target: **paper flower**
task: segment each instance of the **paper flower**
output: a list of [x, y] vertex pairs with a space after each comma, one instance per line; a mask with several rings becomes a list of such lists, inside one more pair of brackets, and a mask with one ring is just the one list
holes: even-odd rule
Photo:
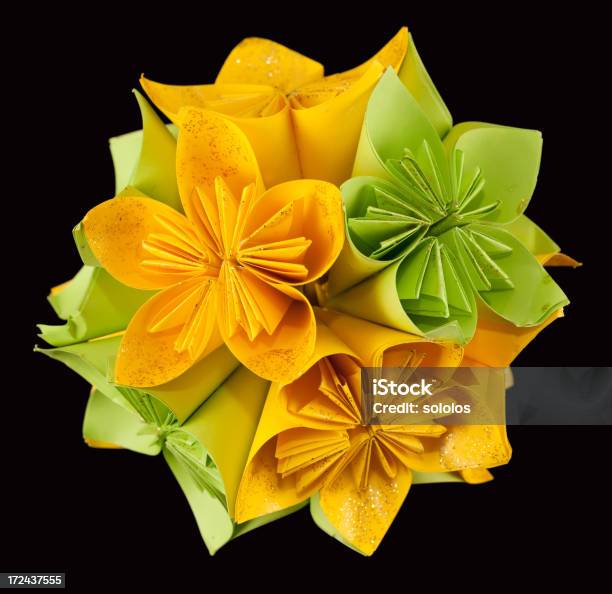
[[442, 141], [412, 96], [389, 68], [377, 86], [369, 103], [354, 169], [355, 177], [343, 184], [348, 241], [329, 279], [330, 307], [413, 333], [449, 338], [465, 343], [471, 339], [477, 327], [477, 305], [491, 309], [495, 314], [516, 327], [530, 327], [542, 324], [568, 302], [566, 296], [513, 232], [512, 224], [526, 209], [535, 186], [540, 162], [541, 136], [537, 131], [470, 122], [454, 126]]
[[299, 379], [285, 386], [273, 383], [264, 407], [237, 496], [236, 519], [244, 521], [292, 506], [310, 497], [314, 518], [324, 529], [363, 554], [370, 555], [378, 546], [405, 498], [411, 485], [413, 471], [446, 472], [468, 469], [481, 470], [507, 462], [511, 454], [504, 428], [497, 426], [463, 426], [446, 428], [442, 425], [370, 426], [362, 424], [360, 404], [360, 370], [362, 366], [455, 366], [461, 361], [461, 350], [446, 344], [436, 344], [389, 329], [324, 311], [321, 316], [330, 325], [320, 324], [317, 335], [317, 347], [310, 369]]
[[[409, 44], [408, 29], [403, 28], [373, 58], [357, 67], [342, 73], [326, 76], [321, 64], [270, 40], [258, 38], [248, 38], [239, 43], [227, 57], [214, 84], [189, 86], [160, 84], [142, 77], [141, 84], [153, 103], [174, 122], [182, 105], [196, 106], [220, 112], [231, 118], [246, 133], [258, 157], [266, 185], [272, 185], [288, 180], [302, 177], [321, 179], [336, 183], [344, 181], [350, 174], [368, 97], [385, 67], [390, 66], [398, 70], [402, 64]], [[421, 89], [425, 104], [430, 101], [433, 87], [414, 48], [409, 51], [411, 58], [405, 68], [405, 78]]]
[[313, 352], [316, 324], [310, 304], [296, 287], [312, 281], [324, 274], [339, 253], [343, 241], [340, 191], [329, 183], [311, 180], [288, 181], [264, 192], [255, 156], [244, 134], [233, 123], [219, 115], [194, 108], [183, 108], [177, 118], [180, 130], [176, 154], [176, 171], [183, 214], [160, 201], [128, 191], [91, 209], [74, 232], [85, 262], [93, 258], [121, 283], [137, 289], [158, 290], [132, 317], [118, 353], [114, 378], [117, 383], [141, 388], [166, 383], [181, 374], [224, 341], [243, 364], [264, 378], [284, 380], [297, 375]]

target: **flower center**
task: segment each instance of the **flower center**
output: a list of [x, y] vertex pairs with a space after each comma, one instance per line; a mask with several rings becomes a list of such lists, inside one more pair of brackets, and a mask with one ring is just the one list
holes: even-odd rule
[[499, 202], [487, 204], [482, 193], [485, 182], [478, 167], [467, 173], [463, 152], [455, 149], [447, 164], [434, 155], [426, 140], [416, 154], [406, 148], [402, 158], [389, 160], [385, 163], [397, 183], [375, 182], [371, 187], [370, 200], [361, 216], [351, 217], [348, 221], [349, 231], [356, 246], [366, 255], [374, 259], [393, 259], [409, 251], [426, 237], [438, 237], [454, 228], [465, 226], [490, 213], [498, 207]]

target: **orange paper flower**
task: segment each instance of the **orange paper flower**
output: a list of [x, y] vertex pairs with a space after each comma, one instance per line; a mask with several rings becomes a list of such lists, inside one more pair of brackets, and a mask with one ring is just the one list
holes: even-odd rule
[[268, 396], [237, 497], [236, 520], [240, 522], [293, 505], [314, 495], [326, 519], [344, 541], [364, 554], [371, 555], [378, 546], [405, 498], [412, 482], [412, 471], [429, 472], [466, 471], [464, 478], [470, 482], [480, 482], [488, 478], [487, 468], [506, 463], [511, 455], [504, 426], [482, 425], [445, 427], [441, 425], [364, 425], [361, 415], [360, 371], [362, 367], [455, 367], [461, 362], [462, 349], [450, 343], [437, 343], [333, 312], [321, 312], [318, 319], [327, 321], [318, 327], [317, 344], [311, 367], [302, 377], [286, 385], [273, 384]]
[[213, 84], [191, 85], [168, 85], [141, 78], [142, 87], [156, 106], [174, 122], [182, 105], [197, 106], [222, 113], [231, 118], [247, 135], [258, 156], [266, 186], [305, 176], [340, 183], [350, 176], [366, 105], [371, 92], [387, 65], [399, 70], [406, 54], [408, 43], [408, 30], [404, 27], [372, 58], [356, 68], [326, 77], [323, 65], [268, 39], [246, 38], [230, 52]]
[[126, 330], [116, 361], [115, 382], [138, 387], [158, 385], [175, 378], [224, 341], [238, 359], [257, 374], [268, 379], [287, 381], [297, 376], [313, 353], [316, 327], [312, 308], [297, 286], [313, 281], [325, 273], [339, 253], [343, 240], [342, 204], [339, 190], [328, 182], [301, 180], [284, 183], [264, 192], [257, 162], [247, 138], [234, 123], [219, 115], [194, 108], [183, 108], [177, 116], [180, 132], [177, 148], [177, 179], [184, 215], [159, 201], [139, 195], [123, 195], [105, 202], [86, 213], [79, 231], [100, 264], [119, 281], [134, 288], [160, 290], [137, 311]]

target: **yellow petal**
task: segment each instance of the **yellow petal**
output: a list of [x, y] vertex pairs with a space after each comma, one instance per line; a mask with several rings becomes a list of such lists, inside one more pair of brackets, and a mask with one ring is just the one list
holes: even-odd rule
[[399, 465], [395, 478], [389, 478], [381, 467], [377, 458], [372, 456], [368, 479], [368, 487], [361, 489], [357, 486], [350, 469], [346, 469], [330, 484], [324, 487], [319, 494], [321, 507], [330, 523], [335, 527], [343, 538], [365, 555], [371, 555], [379, 545], [400, 508], [409, 490], [411, 483], [411, 471]]
[[446, 432], [437, 439], [423, 438], [422, 442], [426, 450], [410, 463], [412, 469], [423, 472], [442, 472], [491, 468], [505, 464], [511, 459], [511, 448], [507, 438], [506, 429], [504, 425], [462, 425], [448, 427]]
[[216, 83], [249, 83], [263, 85], [270, 85], [286, 93], [300, 86], [319, 79], [323, 76], [323, 66], [317, 62], [306, 57], [282, 45], [267, 39], [253, 37], [244, 39], [231, 52], [222, 67], [216, 79]]
[[563, 310], [561, 309], [555, 312], [543, 322], [536, 326], [519, 328], [501, 318], [486, 308], [479, 308], [479, 313], [477, 329], [473, 338], [465, 348], [465, 356], [464, 365], [471, 365], [469, 360], [492, 367], [508, 367], [518, 355], [539, 333], [556, 319], [563, 316]]
[[423, 337], [414, 335], [369, 322], [337, 311], [315, 308], [316, 318], [326, 325], [354, 351], [363, 362], [364, 366], [375, 367], [419, 367], [443, 367], [454, 368], [460, 364], [463, 356], [463, 350], [461, 346], [448, 342], [433, 342]]
[[140, 289], [156, 289], [163, 288], [204, 273], [212, 273], [211, 261], [193, 226], [186, 217], [159, 201], [144, 197], [121, 196], [104, 202], [88, 212], [81, 223], [89, 247], [101, 265], [115, 278], [126, 285]]
[[402, 28], [390, 42], [370, 60], [351, 70], [326, 77], [319, 81], [297, 89], [288, 97], [294, 109], [292, 113], [297, 145], [303, 177], [321, 179], [339, 184], [350, 177], [366, 107], [370, 94], [385, 68], [389, 66], [398, 69], [406, 53], [408, 40], [407, 29]]
[[228, 116], [245, 117], [259, 117], [276, 113], [285, 107], [286, 102], [283, 96], [279, 91], [268, 85], [230, 84], [172, 85], [160, 83], [147, 79], [141, 75], [140, 82], [142, 87], [153, 103], [171, 120], [176, 123], [179, 111], [183, 107], [196, 107], [218, 112]]
[[97, 440], [91, 439], [84, 437], [85, 443], [90, 447], [100, 449], [123, 449], [123, 447], [119, 445], [108, 442]]
[[263, 190], [263, 184], [254, 152], [245, 134], [230, 120], [215, 113], [192, 107], [183, 107], [176, 118], [180, 129], [177, 145], [177, 179], [182, 203], [188, 218], [193, 221], [198, 221], [198, 214], [193, 202], [199, 199], [197, 192], [203, 192], [209, 199], [214, 200], [216, 195], [215, 178], [222, 177], [233, 195], [240, 197], [245, 187], [254, 183], [256, 187], [255, 194], [259, 195]]
[[339, 354], [351, 356], [351, 351], [325, 326], [321, 325], [317, 328], [316, 339], [316, 348], [307, 365], [310, 369], [296, 380], [285, 386], [277, 383], [273, 383], [268, 394], [251, 449], [244, 474], [241, 481], [236, 504], [236, 521], [242, 522], [261, 515], [289, 507], [303, 500], [307, 495], [297, 493], [294, 475], [284, 478], [277, 472], [277, 460], [275, 456], [276, 436], [288, 430], [298, 427], [308, 427], [314, 429], [336, 429], [339, 425], [315, 418], [310, 419], [306, 416], [299, 416], [296, 412], [316, 394], [321, 380], [317, 365], [325, 357]]
[[290, 109], [283, 96], [283, 108], [275, 113], [264, 117], [231, 117], [232, 121], [245, 133], [249, 140], [257, 157], [265, 187], [271, 187], [277, 184], [302, 177], [299, 159], [296, 145]]
[[555, 253], [536, 255], [537, 260], [543, 265], [550, 267], [569, 267], [576, 268], [581, 266], [581, 263], [570, 256], [559, 252]]
[[182, 107], [196, 107], [221, 113], [236, 124], [246, 135], [257, 157], [265, 185], [269, 187], [288, 180], [300, 178], [301, 174], [290, 111], [287, 101], [284, 95], [271, 86], [239, 84], [189, 85], [165, 85], [148, 80], [142, 77], [141, 84], [149, 97], [157, 107], [174, 122], [178, 122], [178, 113]]
[[452, 427], [440, 438], [440, 465], [447, 470], [455, 470], [489, 468], [505, 464], [509, 461], [511, 454], [511, 448], [507, 438], [505, 425], [463, 425]]
[[274, 454], [276, 438], [272, 438], [254, 455], [244, 472], [238, 491], [235, 507], [235, 516], [236, 522], [241, 523], [260, 516], [287, 508], [304, 500], [306, 496], [298, 495], [295, 486], [295, 475], [284, 478], [277, 471], [277, 461]]
[[268, 247], [275, 242], [285, 242], [289, 240], [300, 240], [296, 245], [306, 248], [299, 261], [307, 269], [307, 274], [303, 275], [296, 281], [283, 274], [283, 270], [261, 270], [261, 274], [270, 281], [282, 281], [291, 284], [302, 284], [317, 279], [329, 269], [339, 254], [344, 240], [343, 214], [341, 193], [337, 187], [326, 182], [311, 180], [296, 180], [275, 186], [263, 194], [256, 203], [247, 220], [243, 236], [242, 247], [251, 255], [256, 248]]
[[485, 468], [477, 468], [473, 469], [467, 469], [459, 471], [461, 476], [466, 483], [473, 484], [481, 484], [493, 480], [493, 475]]
[[[292, 116], [302, 175], [307, 178], [322, 179], [339, 185], [350, 177], [367, 103], [372, 90], [383, 72], [383, 67], [375, 61], [364, 75], [354, 81], [337, 78], [327, 79], [308, 88], [301, 89], [299, 95], [294, 95], [291, 100], [293, 108]], [[307, 108], [296, 108], [300, 105], [307, 105], [306, 97], [315, 95], [325, 100], [320, 103]]]
[[136, 387], [149, 387], [163, 384], [179, 376], [199, 360], [220, 346], [222, 342], [218, 333], [215, 318], [215, 288], [212, 280], [193, 279], [168, 288], [155, 295], [140, 308], [131, 321], [122, 340], [116, 362], [114, 379], [116, 383]]
[[[224, 340], [230, 350], [245, 366], [258, 375], [269, 380], [287, 383], [295, 378], [304, 371], [314, 349], [316, 329], [314, 314], [310, 305], [304, 295], [292, 287], [279, 284], [274, 285], [270, 284], [270, 288], [281, 293], [280, 298], [284, 295], [290, 299], [291, 303], [271, 334], [260, 332], [251, 340], [243, 327], [237, 327], [232, 335], [229, 331], [228, 309], [220, 302], [217, 309], [220, 330]], [[263, 318], [270, 320], [276, 316], [272, 309], [278, 306], [277, 300], [262, 300], [256, 304], [262, 311]]]

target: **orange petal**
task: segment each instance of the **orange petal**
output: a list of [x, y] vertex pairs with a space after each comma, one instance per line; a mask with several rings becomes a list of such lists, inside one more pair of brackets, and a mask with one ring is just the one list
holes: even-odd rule
[[330, 523], [335, 527], [343, 538], [365, 555], [371, 555], [379, 545], [400, 508], [409, 490], [411, 483], [411, 471], [399, 465], [397, 475], [391, 480], [381, 468], [377, 459], [373, 456], [368, 476], [368, 486], [362, 490], [358, 487], [349, 468], [342, 472], [335, 480], [320, 491], [320, 501], [321, 507]]
[[[263, 378], [284, 383], [290, 382], [303, 372], [314, 349], [316, 330], [316, 324], [312, 308], [302, 293], [290, 286], [268, 284], [270, 289], [281, 293], [280, 297], [290, 297], [291, 303], [271, 334], [260, 332], [251, 340], [245, 330], [241, 327], [230, 326], [227, 307], [219, 300], [217, 311], [220, 331], [227, 346], [244, 365]], [[268, 309], [277, 307], [277, 299], [263, 299], [256, 304], [262, 310], [264, 318], [273, 319], [276, 315]], [[234, 333], [230, 333], [230, 327]]]
[[552, 267], [570, 267], [575, 268], [580, 267], [582, 263], [567, 255], [560, 252], [555, 253], [537, 255], [536, 257], [543, 266]]
[[301, 177], [301, 173], [294, 136], [290, 110], [285, 96], [271, 86], [236, 84], [192, 85], [165, 85], [142, 78], [141, 85], [155, 105], [175, 123], [178, 119], [178, 113], [182, 107], [196, 107], [220, 113], [238, 125], [248, 138], [257, 157], [266, 187]]
[[115, 278], [128, 286], [139, 289], [160, 289], [213, 270], [205, 262], [210, 256], [198, 238], [195, 229], [185, 216], [159, 201], [144, 197], [121, 196], [104, 202], [88, 212], [81, 223], [89, 247], [100, 264]]
[[467, 469], [459, 471], [460, 474], [463, 479], [466, 482], [470, 484], [481, 484], [493, 480], [493, 475], [485, 468], [477, 468], [475, 469]]
[[141, 76], [140, 83], [151, 101], [170, 119], [175, 122], [181, 107], [196, 107], [218, 112], [230, 116], [245, 118], [270, 116], [284, 109], [286, 105], [286, 101], [283, 95], [276, 89], [268, 85], [234, 84], [169, 85], [149, 80]]
[[505, 426], [501, 425], [460, 425], [447, 427], [447, 431], [437, 439], [421, 438], [426, 450], [411, 463], [411, 467], [415, 470], [423, 472], [442, 472], [468, 470], [485, 469], [506, 464], [511, 458], [511, 447], [508, 441]]
[[561, 309], [555, 312], [543, 322], [535, 326], [519, 328], [501, 318], [485, 307], [480, 307], [476, 332], [473, 338], [465, 348], [465, 357], [463, 365], [468, 366], [470, 360], [491, 367], [508, 367], [518, 355], [539, 333], [556, 319], [563, 316], [563, 310]]
[[284, 478], [277, 472], [277, 460], [275, 456], [276, 436], [267, 442], [256, 454], [245, 469], [236, 498], [235, 515], [236, 522], [241, 523], [260, 516], [287, 508], [304, 500], [307, 496], [299, 496], [296, 491], [294, 475]]
[[213, 280], [197, 278], [175, 285], [156, 294], [141, 307], [132, 319], [122, 340], [116, 362], [114, 379], [117, 384], [138, 387], [149, 387], [163, 384], [179, 376], [199, 360], [220, 346], [222, 342], [217, 331], [215, 313], [216, 291]]
[[340, 184], [350, 177], [366, 107], [370, 94], [386, 67], [390, 66], [397, 70], [401, 64], [407, 50], [408, 39], [407, 28], [402, 28], [390, 42], [371, 59], [351, 70], [326, 77], [319, 81], [299, 88], [289, 96], [290, 104], [294, 109], [292, 113], [296, 139], [303, 177], [321, 179]]
[[282, 281], [291, 284], [303, 284], [317, 279], [329, 269], [337, 257], [342, 247], [344, 236], [342, 201], [341, 194], [338, 188], [326, 182], [310, 180], [296, 180], [275, 186], [263, 194], [256, 204], [249, 216], [243, 235], [243, 248], [249, 251], [253, 248], [299, 238], [310, 243], [300, 260], [308, 272], [297, 280], [283, 274], [283, 270], [274, 267], [261, 273], [271, 281]]
[[193, 203], [198, 190], [205, 193], [211, 200], [215, 200], [215, 177], [221, 177], [235, 196], [240, 197], [244, 188], [252, 183], [256, 183], [256, 196], [263, 192], [263, 184], [254, 152], [245, 134], [230, 120], [212, 112], [192, 107], [185, 107], [180, 110], [177, 119], [180, 131], [177, 147], [177, 179], [182, 203], [186, 214], [193, 222], [198, 218]]
[[323, 66], [319, 63], [296, 52], [282, 45], [267, 39], [253, 37], [244, 39], [231, 52], [222, 67], [216, 79], [216, 83], [249, 83], [263, 85], [270, 85], [286, 93], [291, 91], [299, 86], [318, 80], [323, 76]]

